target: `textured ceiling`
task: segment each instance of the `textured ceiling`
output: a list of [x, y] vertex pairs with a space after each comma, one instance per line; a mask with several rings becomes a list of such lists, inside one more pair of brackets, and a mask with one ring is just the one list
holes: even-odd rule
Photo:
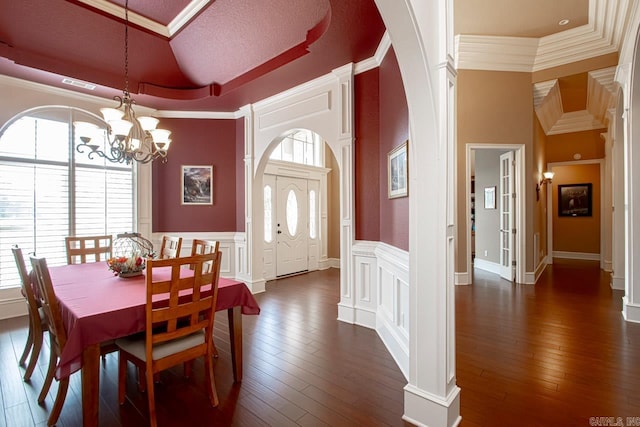
[[[373, 0], [129, 0], [129, 88], [139, 104], [162, 110], [187, 111], [234, 111], [243, 106], [323, 75], [350, 62], [356, 63], [373, 56], [386, 30]], [[0, 73], [33, 81], [107, 97], [120, 94], [124, 84], [124, 0], [0, 0]], [[454, 33], [466, 36], [464, 48], [472, 52], [472, 58], [481, 62], [490, 56], [484, 49], [491, 44], [497, 46], [498, 55], [510, 54], [518, 59], [525, 53], [534, 55], [526, 67], [543, 67], [531, 48], [557, 39], [576, 44], [567, 34], [579, 34], [603, 21], [603, 39], [621, 32], [612, 16], [623, 13], [617, 0], [454, 0]], [[610, 88], [607, 71], [589, 79], [586, 73], [575, 75], [558, 75], [559, 79], [537, 84], [536, 110], [554, 105], [553, 113], [546, 112], [546, 122], [563, 114], [603, 108], [602, 96], [597, 107], [587, 105], [589, 87]], [[62, 85], [63, 77], [97, 85], [94, 91]], [[478, 44], [475, 37], [490, 37], [490, 43]], [[545, 102], [541, 94], [549, 96], [557, 92], [553, 102]], [[564, 19], [570, 20], [566, 26], [558, 25]], [[555, 55], [555, 63], [562, 60], [562, 55]], [[509, 43], [514, 43], [513, 52], [509, 52]]]
[[[328, 73], [348, 63], [361, 61], [374, 55], [385, 29], [373, 0], [184, 0], [129, 0], [129, 88], [139, 103], [158, 109], [179, 110], [235, 111], [240, 107]], [[0, 73], [60, 87], [64, 77], [96, 84], [95, 95], [110, 97], [122, 90], [124, 83], [124, 12], [122, 0], [0, 0], [0, 59]]]

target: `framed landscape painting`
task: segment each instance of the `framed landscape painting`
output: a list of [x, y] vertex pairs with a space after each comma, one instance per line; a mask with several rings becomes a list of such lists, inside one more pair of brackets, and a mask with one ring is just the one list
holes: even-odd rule
[[183, 205], [213, 205], [213, 166], [195, 166], [189, 165], [187, 166], [182, 166], [181, 181], [181, 201]]
[[388, 199], [408, 196], [408, 173], [407, 150], [408, 140], [391, 151], [388, 155]]

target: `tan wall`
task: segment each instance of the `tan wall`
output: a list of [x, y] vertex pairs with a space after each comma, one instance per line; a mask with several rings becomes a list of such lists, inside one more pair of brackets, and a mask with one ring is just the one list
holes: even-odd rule
[[[533, 123], [533, 111], [531, 75], [526, 73], [460, 70], [457, 79], [457, 189], [457, 224], [466, 224], [465, 198], [466, 144], [524, 144], [526, 157], [525, 162], [525, 176], [531, 176]], [[466, 227], [458, 227], [457, 238], [456, 272], [466, 272]], [[527, 190], [526, 199], [528, 212], [533, 207], [535, 192], [531, 185], [526, 185]], [[527, 215], [526, 238], [530, 242], [533, 228], [533, 217]], [[527, 254], [527, 268], [529, 272], [533, 262], [532, 254]]]
[[[553, 167], [554, 176], [552, 185], [553, 233], [553, 251], [559, 251], [589, 253], [600, 253], [600, 215], [601, 201], [600, 164], [576, 164], [578, 165], [557, 166]], [[572, 217], [558, 216], [558, 185], [592, 183], [592, 217]]]
[[[534, 255], [534, 269], [537, 268], [541, 260], [547, 255], [547, 192], [550, 187], [548, 185], [536, 186], [539, 190], [535, 196], [535, 203], [533, 211], [534, 218], [533, 225], [533, 235], [538, 237], [538, 253]], [[547, 170], [546, 149], [546, 136], [542, 127], [537, 117], [534, 117], [535, 129], [533, 148], [534, 165], [532, 173], [532, 178], [536, 184], [539, 184], [542, 178], [542, 173]], [[535, 250], [533, 241], [531, 247]]]
[[[605, 141], [601, 136], [602, 133], [607, 131], [607, 129], [594, 130], [555, 135], [549, 135], [547, 139], [546, 154], [548, 163], [579, 160], [601, 159], [605, 157]], [[577, 154], [581, 155], [579, 159], [573, 156]]]

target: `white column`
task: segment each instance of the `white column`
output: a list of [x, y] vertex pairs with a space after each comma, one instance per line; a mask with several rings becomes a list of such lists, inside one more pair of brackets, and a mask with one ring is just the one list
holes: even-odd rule
[[263, 224], [253, 222], [253, 218], [262, 218], [261, 211], [264, 207], [256, 201], [262, 201], [261, 187], [262, 179], [256, 180], [254, 176], [254, 164], [255, 160], [254, 147], [254, 113], [251, 105], [240, 108], [245, 120], [244, 169], [245, 191], [245, 232], [246, 242], [244, 254], [238, 254], [238, 261], [247, 267], [237, 269], [246, 271], [244, 280], [253, 294], [265, 291], [265, 281], [263, 275], [263, 247], [262, 242]]
[[136, 163], [135, 167], [136, 185], [136, 210], [134, 218], [136, 218], [135, 231], [139, 233], [144, 237], [151, 240], [152, 238], [152, 168], [151, 163], [145, 164]]
[[398, 58], [408, 103], [410, 119], [409, 165], [410, 217], [409, 221], [410, 237], [409, 383], [405, 388], [405, 402], [404, 419], [416, 425], [441, 426], [455, 426], [460, 422], [459, 391], [455, 379], [455, 302], [454, 298], [455, 202], [454, 174], [455, 170], [455, 86], [453, 62], [453, 2], [449, 0], [422, 1], [418, 0], [376, 0]]
[[[625, 290], [625, 232], [624, 219], [625, 215], [624, 202], [624, 150], [622, 111], [617, 111], [613, 118], [611, 128], [613, 129], [611, 141], [611, 163], [612, 223], [612, 262], [611, 285], [612, 289]], [[622, 109], [622, 102], [619, 102], [619, 108]]]
[[339, 150], [336, 150], [337, 160], [340, 165], [340, 271], [341, 278], [340, 301], [338, 305], [338, 320], [350, 323], [359, 323], [356, 307], [354, 276], [352, 249], [355, 238], [354, 215], [354, 167], [355, 163], [353, 151], [353, 66], [346, 66], [332, 71], [338, 79], [338, 89], [334, 92], [338, 98], [337, 102], [339, 107], [335, 110], [339, 120], [338, 139]]
[[[601, 135], [605, 142], [605, 156], [602, 174], [603, 179], [601, 184], [603, 204], [601, 210], [603, 216], [602, 219], [603, 226], [601, 232], [601, 269], [608, 272], [612, 271], [612, 240], [613, 236], [612, 221], [612, 207], [613, 203], [612, 198], [612, 140], [610, 132], [606, 132]], [[610, 123], [612, 123], [610, 115]]]
[[[640, 142], [640, 126], [631, 126], [631, 122], [640, 123], [640, 105], [634, 106], [632, 101], [635, 92], [640, 92], [640, 87], [636, 89], [631, 84], [631, 73], [640, 74], [640, 70], [634, 70], [630, 63], [618, 67], [616, 79], [622, 83], [624, 98], [623, 128], [624, 138], [624, 167], [625, 197], [624, 201], [625, 211], [625, 233], [627, 237], [625, 248], [625, 295], [623, 299], [623, 316], [627, 321], [640, 322], [640, 280], [636, 276], [640, 269], [640, 258], [636, 255], [640, 254], [640, 207], [636, 206], [640, 201], [640, 186], [639, 182], [640, 160], [640, 150], [637, 146]], [[618, 78], [619, 73], [622, 77]]]

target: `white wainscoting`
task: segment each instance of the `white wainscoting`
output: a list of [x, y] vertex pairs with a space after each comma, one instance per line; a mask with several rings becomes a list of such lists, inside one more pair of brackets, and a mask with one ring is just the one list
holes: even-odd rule
[[408, 379], [409, 367], [409, 257], [408, 252], [381, 242], [359, 241], [354, 244], [352, 252], [354, 262], [355, 300], [355, 323], [376, 330], [403, 373]]
[[246, 238], [244, 232], [168, 232], [164, 233], [153, 233], [151, 239], [155, 249], [159, 250], [161, 245], [163, 234], [179, 237], [183, 237], [180, 256], [187, 256], [191, 254], [192, 243], [193, 239], [198, 239], [219, 241], [222, 254], [221, 268], [220, 273], [221, 277], [236, 279], [245, 282], [253, 293], [261, 292], [265, 289], [252, 290], [248, 280]]

